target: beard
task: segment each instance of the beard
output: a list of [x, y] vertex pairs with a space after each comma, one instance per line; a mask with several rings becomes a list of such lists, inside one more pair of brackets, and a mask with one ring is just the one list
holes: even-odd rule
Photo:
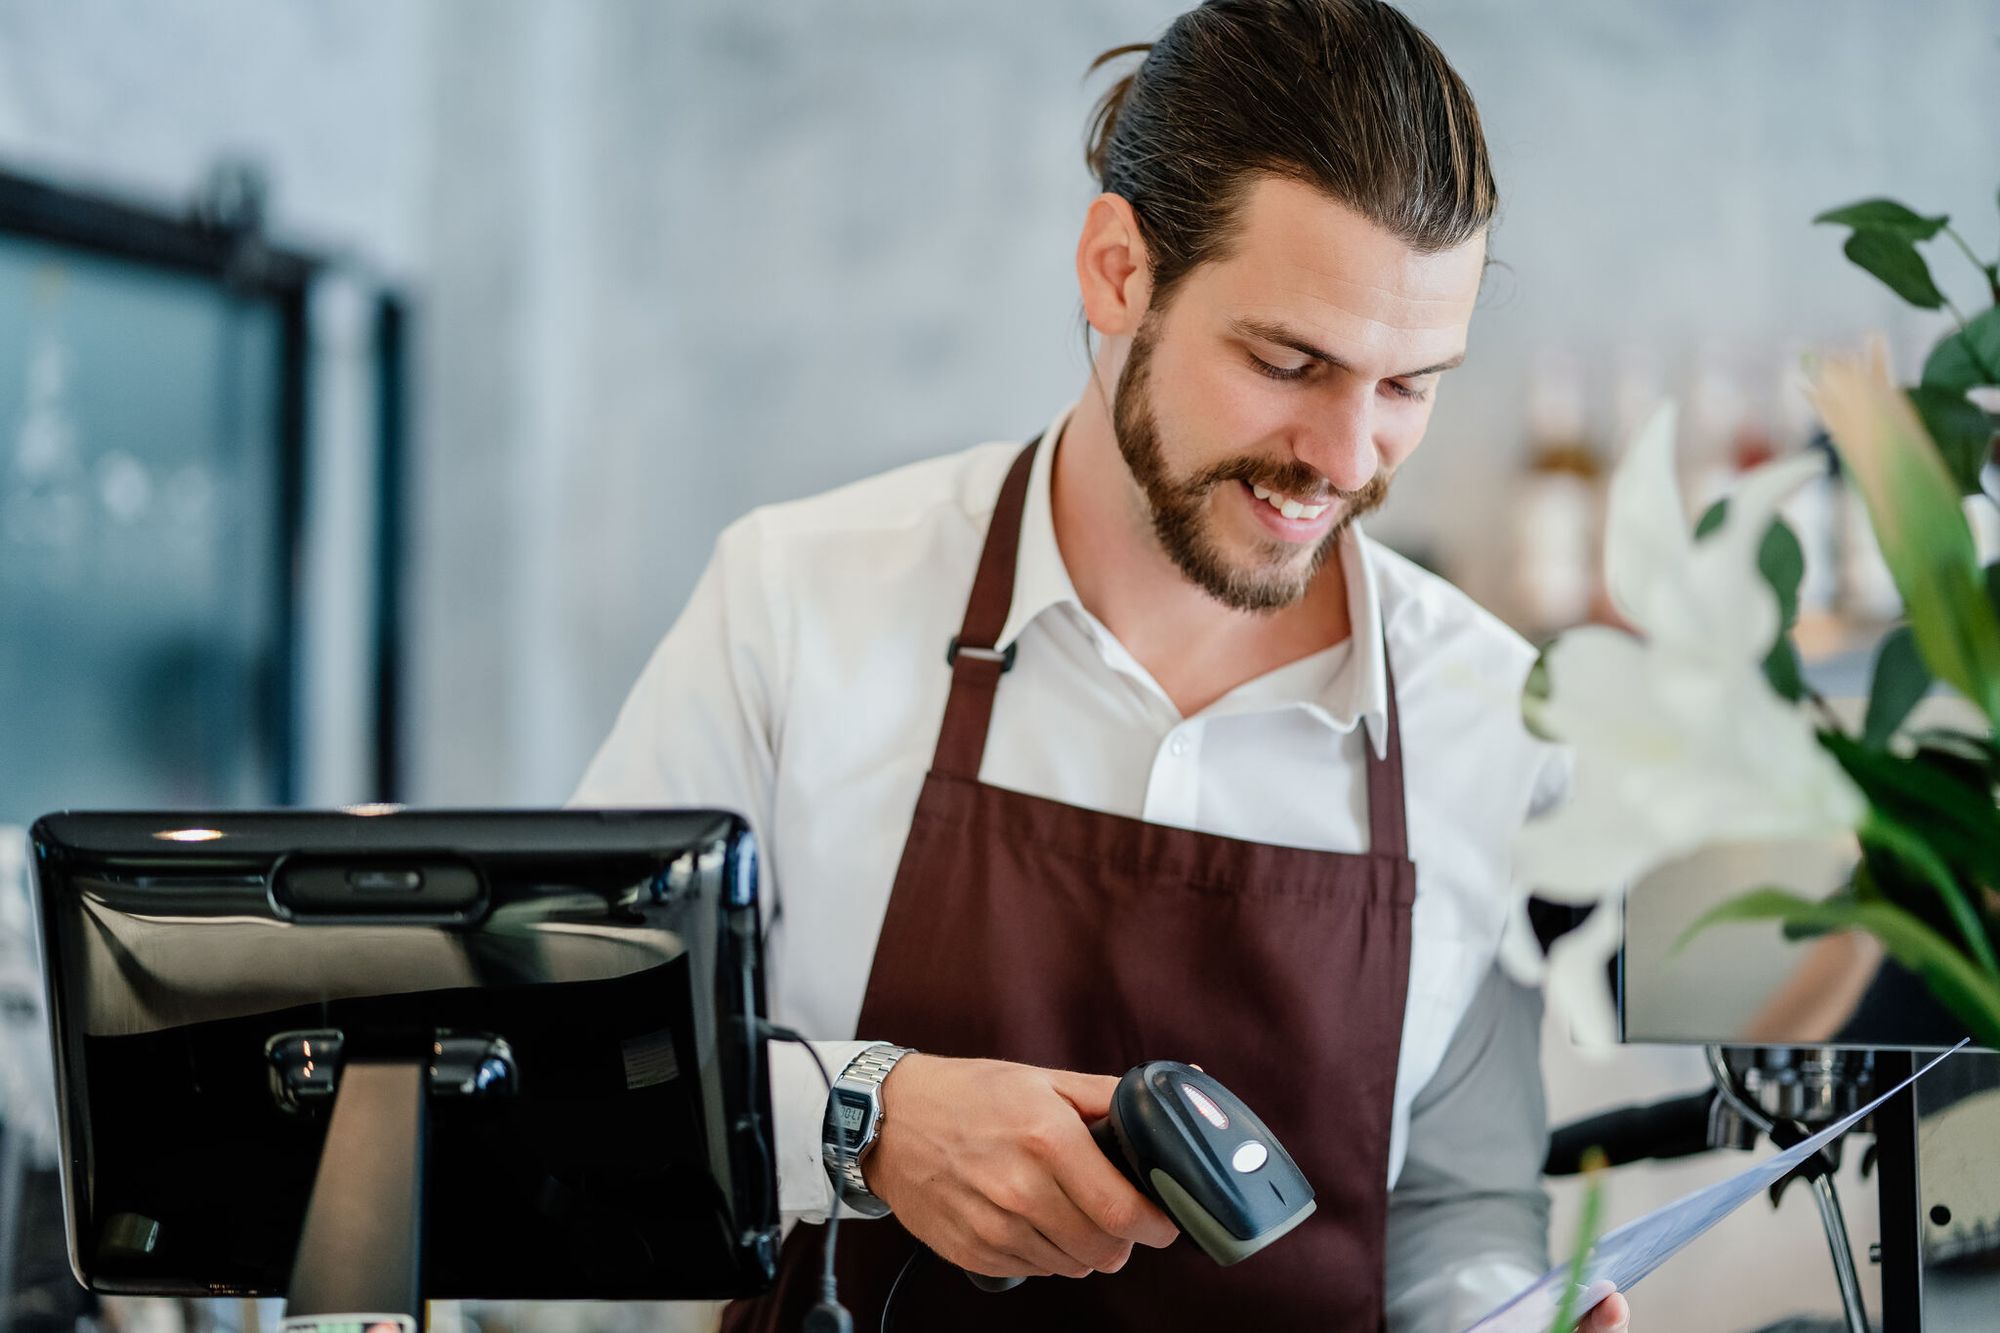
[[[1186, 577], [1222, 604], [1241, 611], [1270, 612], [1292, 605], [1303, 596], [1334, 551], [1339, 537], [1354, 519], [1382, 504], [1388, 491], [1387, 477], [1380, 473], [1351, 493], [1329, 488], [1317, 472], [1295, 459], [1282, 463], [1251, 457], [1230, 458], [1183, 479], [1169, 476], [1148, 389], [1151, 361], [1158, 330], [1150, 315], [1137, 330], [1113, 400], [1113, 426], [1121, 454], [1145, 498], [1154, 532], [1162, 549]], [[1272, 540], [1262, 542], [1248, 555], [1229, 557], [1215, 534], [1208, 503], [1217, 487], [1241, 482], [1318, 504], [1322, 500], [1343, 505], [1343, 511], [1327, 534], [1302, 558], [1295, 545]]]

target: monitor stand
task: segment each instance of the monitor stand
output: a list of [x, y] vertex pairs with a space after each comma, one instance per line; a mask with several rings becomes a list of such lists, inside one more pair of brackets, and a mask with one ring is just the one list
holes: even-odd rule
[[428, 1061], [351, 1059], [341, 1069], [326, 1136], [291, 1273], [281, 1333], [417, 1333], [424, 1326], [421, 1269], [430, 1074]]

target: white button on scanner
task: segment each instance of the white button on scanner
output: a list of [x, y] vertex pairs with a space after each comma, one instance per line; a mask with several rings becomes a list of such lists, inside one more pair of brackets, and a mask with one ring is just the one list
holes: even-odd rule
[[1246, 1141], [1239, 1146], [1232, 1155], [1231, 1164], [1238, 1173], [1251, 1173], [1261, 1168], [1267, 1162], [1268, 1152], [1264, 1145], [1256, 1141]]

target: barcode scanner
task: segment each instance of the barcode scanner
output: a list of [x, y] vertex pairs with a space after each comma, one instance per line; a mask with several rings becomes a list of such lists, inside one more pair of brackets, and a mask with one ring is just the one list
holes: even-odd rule
[[[1285, 1148], [1248, 1106], [1215, 1079], [1192, 1065], [1156, 1060], [1130, 1069], [1115, 1088], [1109, 1115], [1091, 1126], [1091, 1134], [1106, 1156], [1137, 1189], [1165, 1211], [1198, 1246], [1219, 1265], [1233, 1265], [1265, 1248], [1298, 1226], [1315, 1208], [1315, 1193]], [[988, 1291], [1007, 1291], [1024, 1280], [967, 1273], [973, 1283]]]

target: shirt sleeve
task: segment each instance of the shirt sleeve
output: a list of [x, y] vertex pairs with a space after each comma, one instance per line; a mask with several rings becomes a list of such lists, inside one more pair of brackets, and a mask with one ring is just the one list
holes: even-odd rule
[[[737, 811], [747, 820], [760, 843], [760, 910], [768, 924], [781, 895], [781, 870], [769, 832], [777, 755], [782, 734], [786, 624], [766, 578], [766, 562], [753, 515], [726, 530], [682, 612], [652, 654], [569, 802], [576, 807], [707, 806]], [[789, 1219], [821, 1221], [833, 1193], [821, 1159], [821, 1131], [826, 1105], [826, 1088], [810, 1054], [792, 1043], [772, 1042], [769, 1059], [781, 1212]], [[812, 1045], [834, 1078], [869, 1041], [826, 1041]]]
[[1436, 1072], [1412, 1106], [1406, 1162], [1389, 1201], [1387, 1240], [1387, 1325], [1391, 1333], [1457, 1333], [1547, 1271], [1548, 1200], [1540, 1185], [1548, 1132], [1539, 1058], [1542, 1006], [1540, 990], [1514, 982], [1496, 965], [1491, 967]]

